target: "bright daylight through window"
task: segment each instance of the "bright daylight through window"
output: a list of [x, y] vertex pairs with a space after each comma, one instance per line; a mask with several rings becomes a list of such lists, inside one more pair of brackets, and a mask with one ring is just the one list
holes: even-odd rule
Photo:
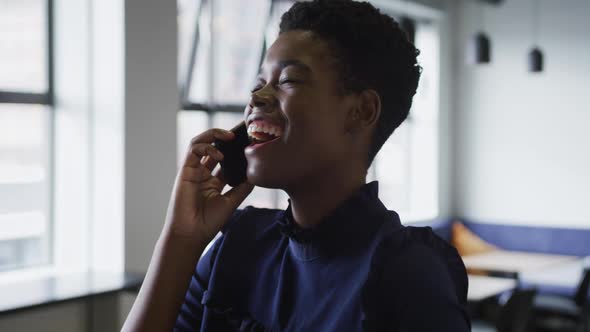
[[[265, 50], [277, 36], [280, 17], [294, 2], [288, 1], [254, 0], [250, 1], [232, 0], [178, 0], [179, 48], [179, 74], [184, 106], [178, 116], [178, 163], [180, 164], [191, 138], [210, 127], [229, 129], [243, 119], [243, 109]], [[380, 185], [380, 197], [388, 208], [397, 211], [405, 222], [435, 218], [438, 214], [438, 124], [439, 68], [439, 33], [436, 22], [416, 20], [415, 44], [422, 52], [419, 58], [423, 71], [418, 90], [408, 120], [396, 130], [377, 156], [369, 172], [367, 181], [378, 180]], [[256, 187], [252, 194], [243, 202], [241, 207], [248, 205], [283, 209], [287, 207], [287, 196], [281, 191]]]
[[43, 264], [50, 261], [49, 251], [51, 216], [51, 130], [52, 104], [49, 35], [48, 8], [46, 0], [0, 0], [0, 74], [0, 272], [13, 269]]

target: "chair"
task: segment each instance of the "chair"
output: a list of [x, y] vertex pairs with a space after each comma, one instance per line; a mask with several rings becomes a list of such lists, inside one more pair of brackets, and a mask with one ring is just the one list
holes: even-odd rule
[[472, 321], [472, 332], [528, 332], [531, 325], [532, 310], [533, 302], [537, 292], [536, 289], [516, 289], [511, 295], [504, 305], [500, 307], [497, 315], [494, 319], [493, 324], [479, 320]]
[[[588, 294], [590, 286], [590, 268], [586, 268], [575, 293], [573, 297], [569, 297], [556, 295], [539, 295], [535, 298], [534, 305], [535, 314], [538, 328], [552, 329], [548, 322], [552, 319], [561, 319], [567, 322], [573, 322], [575, 331], [590, 331], [590, 325], [589, 321], [590, 311], [590, 304], [588, 300]], [[558, 330], [562, 331], [563, 327], [559, 325]]]

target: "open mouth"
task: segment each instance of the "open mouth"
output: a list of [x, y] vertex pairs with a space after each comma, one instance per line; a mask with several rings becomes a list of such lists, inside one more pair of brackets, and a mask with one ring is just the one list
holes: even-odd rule
[[255, 121], [249, 125], [247, 130], [250, 141], [250, 146], [269, 142], [277, 139], [281, 137], [283, 132], [282, 128], [278, 127], [278, 126], [259, 121]]

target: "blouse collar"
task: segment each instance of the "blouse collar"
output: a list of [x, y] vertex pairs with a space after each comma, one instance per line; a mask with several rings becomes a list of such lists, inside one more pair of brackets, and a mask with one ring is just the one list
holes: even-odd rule
[[[282, 234], [289, 238], [290, 246], [296, 257], [306, 260], [318, 258], [321, 252], [334, 251], [342, 252], [346, 249], [351, 249], [368, 241], [384, 220], [385, 214], [389, 212], [378, 198], [378, 181], [373, 181], [362, 186], [328, 215], [323, 218], [321, 222], [311, 228], [301, 228], [293, 219], [290, 200], [287, 208], [278, 220], [279, 227]], [[399, 225], [398, 215], [394, 213], [396, 221]]]

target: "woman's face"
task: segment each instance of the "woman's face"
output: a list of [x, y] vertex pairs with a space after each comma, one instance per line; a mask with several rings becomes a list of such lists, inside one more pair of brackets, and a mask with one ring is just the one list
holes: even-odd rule
[[253, 136], [267, 142], [247, 147], [245, 152], [248, 163], [247, 175], [249, 182], [258, 186], [270, 188], [279, 188], [288, 191], [315, 179], [343, 165], [351, 156], [349, 149], [350, 139], [346, 132], [345, 121], [348, 111], [355, 103], [355, 96], [338, 94], [338, 75], [333, 64], [334, 60], [326, 43], [308, 31], [296, 30], [282, 33], [268, 50], [253, 90], [252, 97], [245, 110], [245, 120], [250, 132], [255, 124], [259, 133], [262, 129], [272, 134], [249, 133]]

